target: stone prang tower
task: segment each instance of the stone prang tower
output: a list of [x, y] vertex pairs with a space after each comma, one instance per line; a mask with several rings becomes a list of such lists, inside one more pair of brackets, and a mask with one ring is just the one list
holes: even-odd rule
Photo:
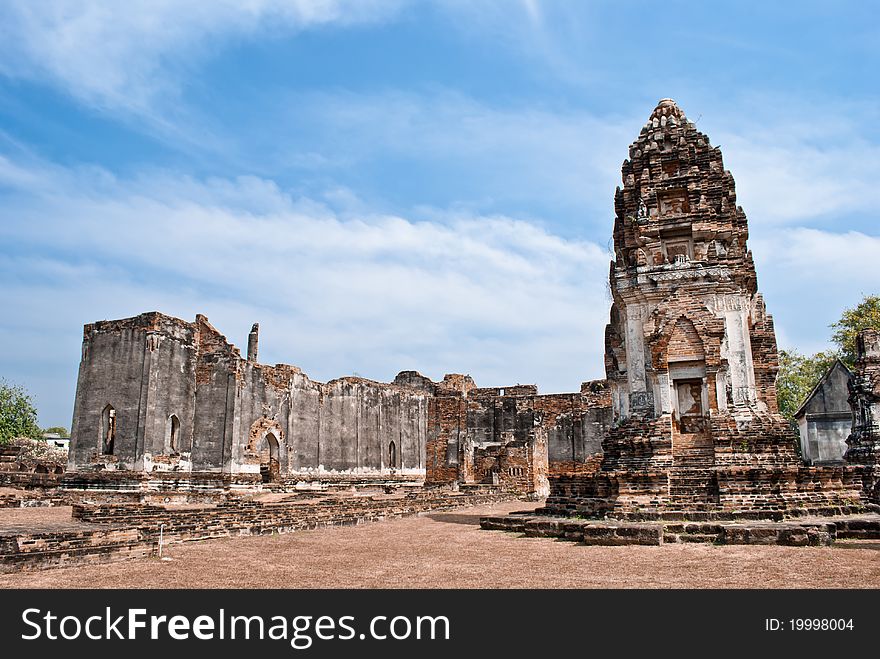
[[737, 205], [733, 176], [724, 167], [721, 153], [670, 98], [660, 101], [630, 148], [622, 167], [623, 187], [616, 190], [610, 287], [613, 303], [606, 332], [605, 363], [613, 410], [613, 426], [604, 437], [601, 463], [594, 473], [553, 479], [547, 509], [554, 514], [661, 516], [671, 511], [702, 511], [729, 516], [744, 512], [749, 515], [832, 505], [860, 497], [861, 485], [856, 471], [804, 470], [797, 455], [795, 433], [778, 411], [776, 389], [778, 358], [773, 322], [758, 291], [754, 263], [747, 245], [748, 227], [744, 211]]
[[615, 194], [614, 261], [611, 266], [610, 286], [614, 301], [606, 334], [606, 373], [612, 387], [615, 419], [649, 419], [671, 414], [677, 430], [709, 432], [708, 424], [698, 421], [720, 413], [742, 416], [777, 414], [775, 379], [778, 363], [773, 323], [758, 292], [754, 263], [747, 247], [748, 230], [745, 212], [737, 206], [733, 177], [724, 169], [720, 149], [711, 145], [671, 99], [663, 99], [651, 114], [622, 169], [624, 187]]

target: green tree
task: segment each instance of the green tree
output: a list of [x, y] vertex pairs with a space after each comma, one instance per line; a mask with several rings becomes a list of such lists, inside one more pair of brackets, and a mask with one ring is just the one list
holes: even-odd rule
[[794, 414], [821, 378], [827, 371], [838, 357], [838, 353], [831, 351], [818, 353], [811, 356], [803, 355], [793, 350], [782, 350], [779, 354], [779, 370], [777, 384], [777, 394], [779, 409], [786, 418], [793, 421]]
[[0, 444], [8, 444], [15, 438], [19, 437], [40, 438], [41, 431], [37, 423], [37, 413], [30, 396], [21, 386], [16, 386], [0, 381]]
[[856, 343], [856, 336], [862, 330], [870, 328], [880, 330], [880, 295], [866, 295], [858, 305], [851, 309], [845, 309], [839, 320], [830, 326], [833, 331], [832, 340], [839, 347], [841, 360], [851, 368], [854, 364], [857, 356]]
[[70, 436], [69, 431], [64, 427], [51, 427], [43, 429], [42, 433], [58, 434], [62, 438], [69, 438]]

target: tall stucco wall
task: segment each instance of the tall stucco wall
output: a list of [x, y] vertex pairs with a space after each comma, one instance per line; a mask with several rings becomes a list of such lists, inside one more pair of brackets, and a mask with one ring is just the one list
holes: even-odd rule
[[[163, 322], [161, 331], [147, 332], [143, 387], [146, 391], [143, 412], [143, 452], [144, 470], [177, 468], [187, 471], [191, 469], [190, 456], [192, 451], [195, 409], [195, 383], [196, 353], [192, 328]], [[172, 414], [176, 419], [178, 426], [172, 438], [171, 421]]]
[[88, 325], [85, 332], [72, 427], [69, 465], [87, 465], [99, 459], [102, 453], [102, 412], [107, 404], [112, 405], [116, 412], [116, 437], [114, 441], [114, 457], [108, 459], [133, 467], [136, 457], [139, 409], [146, 333], [142, 328], [124, 327], [103, 333]]
[[230, 450], [233, 442], [235, 399], [237, 388], [237, 373], [240, 357], [238, 351], [214, 328], [210, 325], [204, 316], [197, 316], [196, 323], [198, 357], [195, 376], [194, 427], [192, 454], [192, 470], [197, 471], [223, 471], [225, 466], [228, 472], [232, 459]]
[[[191, 327], [154, 313], [120, 321], [103, 321], [85, 326], [73, 421], [69, 465], [73, 468], [93, 464], [103, 464], [120, 469], [145, 469], [144, 456], [171, 452], [166, 446], [169, 415], [174, 414], [179, 418], [179, 452], [188, 452], [191, 446], [193, 429], [195, 352]], [[104, 410], [109, 404], [115, 411], [115, 433], [112, 454], [103, 454]]]
[[[70, 469], [107, 468], [141, 471], [197, 471], [258, 474], [270, 455], [270, 433], [277, 441], [276, 457], [281, 475], [327, 473], [424, 474], [430, 391], [354, 378], [343, 378], [324, 384], [312, 381], [296, 367], [285, 365], [267, 366], [242, 358], [240, 352], [201, 315], [192, 323], [154, 313], [117, 321], [104, 321], [86, 326], [74, 414], [70, 458]], [[103, 410], [109, 403], [115, 410], [116, 433], [112, 455], [102, 455]]]
[[[279, 442], [278, 460], [281, 475], [333, 473], [374, 474], [386, 473], [421, 474], [424, 470], [428, 407], [426, 394], [359, 378], [343, 378], [324, 384], [312, 381], [295, 367], [285, 365], [267, 366], [241, 360], [229, 382], [224, 381], [222, 368], [209, 371], [213, 378], [200, 388], [199, 408], [206, 425], [213, 428], [213, 437], [219, 439], [221, 430], [231, 431], [231, 441], [225, 441], [221, 451], [212, 441], [213, 457], [198, 464], [212, 470], [222, 465], [224, 470], [233, 473], [258, 473], [269, 449], [267, 436], [270, 432]], [[201, 410], [202, 400], [211, 401]], [[223, 416], [215, 412], [225, 408]]]
[[[322, 472], [370, 474], [390, 472], [417, 474], [423, 472], [428, 410], [427, 397], [423, 392], [410, 391], [391, 385], [355, 378], [338, 379], [322, 385], [299, 373], [291, 373], [286, 381], [277, 377], [277, 367], [249, 365], [245, 367], [235, 414], [237, 421], [236, 441], [232, 451], [231, 471], [257, 471], [260, 462], [247, 449], [255, 428], [274, 427], [282, 448], [279, 455], [281, 474]], [[260, 450], [262, 439], [259, 435], [253, 448]]]

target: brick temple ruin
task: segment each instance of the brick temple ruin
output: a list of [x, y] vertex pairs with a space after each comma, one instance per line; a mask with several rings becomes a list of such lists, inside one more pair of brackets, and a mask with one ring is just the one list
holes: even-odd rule
[[[728, 542], [778, 541], [784, 544], [824, 544], [836, 537], [880, 537], [880, 334], [868, 330], [859, 335], [859, 359], [846, 387], [852, 421], [844, 460], [808, 465], [796, 451], [797, 434], [778, 411], [776, 388], [778, 357], [773, 321], [758, 290], [745, 213], [737, 204], [733, 176], [724, 169], [721, 153], [671, 99], [661, 100], [630, 149], [616, 194], [610, 286], [613, 302], [605, 337], [605, 380], [584, 382], [579, 392], [541, 395], [533, 385], [481, 388], [466, 374], [448, 374], [439, 381], [405, 370], [388, 384], [353, 376], [317, 383], [295, 366], [258, 362], [258, 325], [252, 327], [245, 356], [200, 314], [192, 323], [154, 312], [127, 319], [85, 325], [68, 465], [62, 490], [87, 493], [90, 503], [74, 513], [92, 522], [129, 519], [144, 537], [154, 537], [160, 520], [181, 533], [227, 533], [227, 529], [292, 529], [320, 523], [417, 512], [489, 497], [547, 498], [535, 514], [483, 519], [482, 526], [608, 544], [688, 540]], [[248, 493], [409, 492], [407, 501], [379, 499], [368, 505], [341, 499], [331, 508], [286, 505], [269, 510], [236, 498]], [[212, 499], [220, 506], [199, 512], [163, 510], [160, 502]]]
[[282, 488], [369, 484], [487, 485], [524, 494], [547, 496], [550, 476], [584, 471], [601, 451], [601, 442], [611, 418], [609, 390], [604, 382], [585, 382], [578, 393], [539, 395], [533, 384], [479, 389], [468, 375], [449, 374], [436, 383], [414, 371], [403, 371], [389, 384], [351, 376], [326, 383], [315, 382], [295, 366], [258, 363], [258, 325], [251, 332], [245, 357], [201, 315], [191, 323], [154, 312], [128, 319], [96, 322], [85, 327], [66, 484], [108, 488], [136, 483], [144, 487], [244, 487], [255, 485]]
[[634, 516], [644, 517], [668, 511], [705, 510], [754, 515], [762, 512], [823, 510], [877, 499], [874, 473], [851, 445], [852, 464], [806, 468], [796, 453], [796, 434], [778, 410], [775, 383], [779, 363], [773, 323], [758, 290], [745, 213], [737, 204], [733, 176], [724, 169], [721, 151], [690, 122], [671, 99], [661, 100], [631, 148], [622, 168], [623, 187], [615, 193], [614, 256], [609, 277], [613, 301], [606, 333], [606, 370], [613, 406], [613, 425], [604, 438], [602, 462], [593, 473], [554, 479], [545, 511], [560, 514]]
[[[850, 381], [848, 400], [854, 414], [844, 462], [808, 467], [796, 453], [797, 435], [778, 411], [776, 392], [778, 358], [773, 322], [758, 291], [754, 261], [747, 247], [748, 229], [744, 210], [737, 205], [733, 177], [723, 166], [721, 151], [689, 121], [673, 100], [665, 99], [655, 108], [622, 165], [623, 186], [615, 193], [614, 254], [609, 277], [613, 301], [606, 333], [605, 367], [612, 401], [612, 424], [602, 441], [602, 457], [592, 472], [553, 477], [547, 502], [533, 517], [485, 518], [483, 527], [580, 540], [599, 544], [656, 543], [682, 541], [745, 542], [749, 537], [789, 544], [823, 544], [832, 541], [837, 527], [831, 522], [782, 523], [795, 518], [844, 515], [878, 510], [878, 411], [878, 333], [867, 330], [860, 335], [857, 371]], [[773, 524], [751, 528], [731, 522], [763, 519]]]

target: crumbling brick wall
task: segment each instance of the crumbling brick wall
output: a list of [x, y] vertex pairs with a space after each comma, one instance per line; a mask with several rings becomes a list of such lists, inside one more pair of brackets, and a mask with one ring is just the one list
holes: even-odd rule
[[534, 385], [517, 385], [505, 387], [477, 388], [467, 376], [447, 375], [438, 387], [436, 397], [432, 400], [429, 426], [427, 483], [471, 483], [492, 484], [525, 493], [543, 495], [548, 491], [548, 477], [556, 473], [583, 473], [595, 468], [603, 437], [609, 426], [611, 413], [609, 391], [605, 381], [584, 382], [579, 393], [539, 395]]

